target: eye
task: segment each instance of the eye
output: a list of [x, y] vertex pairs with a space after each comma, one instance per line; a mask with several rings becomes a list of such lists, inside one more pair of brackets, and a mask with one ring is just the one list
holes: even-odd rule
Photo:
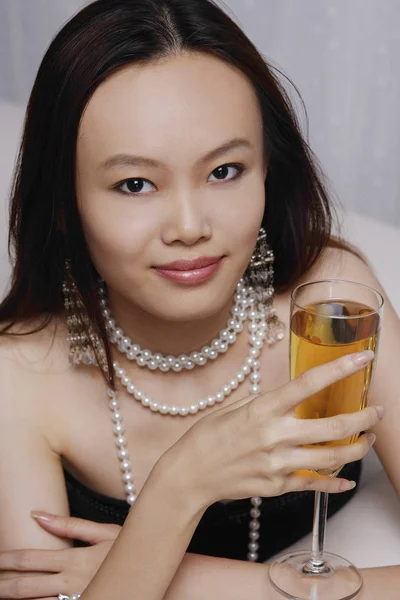
[[[244, 165], [238, 164], [225, 164], [218, 167], [210, 174], [216, 176], [216, 181], [228, 181], [232, 180], [237, 179], [244, 173], [245, 169]], [[234, 171], [233, 176], [227, 177], [232, 170]]]
[[[149, 180], [142, 178], [131, 178], [123, 181], [117, 184], [116, 188], [124, 194], [129, 195], [141, 195], [141, 192], [153, 191], [146, 189], [146, 184], [154, 188], [153, 184]], [[123, 190], [123, 186], [127, 186], [127, 189]]]

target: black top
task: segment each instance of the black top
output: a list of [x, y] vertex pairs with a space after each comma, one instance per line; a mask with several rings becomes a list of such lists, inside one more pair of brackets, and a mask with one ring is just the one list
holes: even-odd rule
[[[247, 547], [249, 540], [250, 500], [245, 499], [226, 503], [218, 502], [212, 505], [206, 510], [197, 527], [187, 551], [199, 554], [243, 560], [247, 558]], [[314, 492], [296, 492], [263, 499], [261, 506], [259, 549], [259, 561], [262, 562], [284, 549], [311, 531], [314, 499]], [[83, 485], [64, 470], [71, 515], [85, 519], [103, 523], [113, 523], [122, 525], [128, 513], [129, 505], [124, 501], [97, 493]], [[347, 492], [329, 495], [328, 516], [332, 515], [348, 502], [357, 489], [357, 487]], [[358, 482], [361, 474], [361, 462], [357, 461], [343, 467], [340, 476]], [[76, 545], [86, 545], [81, 542], [75, 542]]]

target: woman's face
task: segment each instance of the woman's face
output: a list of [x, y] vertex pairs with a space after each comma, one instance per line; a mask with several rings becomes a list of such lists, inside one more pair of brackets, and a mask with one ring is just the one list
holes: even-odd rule
[[[235, 68], [210, 55], [186, 53], [144, 66], [129, 66], [109, 78], [96, 89], [83, 114], [77, 141], [77, 195], [80, 214], [91, 257], [99, 273], [107, 283], [110, 293], [159, 318], [180, 321], [205, 318], [224, 308], [230, 301], [236, 285], [246, 268], [255, 245], [264, 210], [264, 184], [266, 173], [263, 150], [263, 134], [261, 113], [255, 93], [245, 76]], [[177, 281], [173, 273], [156, 269], [174, 261], [196, 259], [200, 257], [222, 257], [216, 267], [198, 271], [197, 276], [180, 274], [183, 281]], [[206, 278], [199, 282], [202, 272]]]

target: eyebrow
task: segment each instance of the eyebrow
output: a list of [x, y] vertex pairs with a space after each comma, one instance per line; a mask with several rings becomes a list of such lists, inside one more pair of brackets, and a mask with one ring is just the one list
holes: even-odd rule
[[[100, 169], [109, 169], [122, 166], [146, 166], [167, 168], [165, 164], [161, 162], [151, 158], [123, 153], [119, 153], [108, 158], [100, 165]], [[221, 156], [231, 150], [241, 147], [250, 149], [254, 146], [245, 138], [235, 138], [226, 142], [217, 148], [210, 151], [197, 162], [197, 164], [204, 164]]]

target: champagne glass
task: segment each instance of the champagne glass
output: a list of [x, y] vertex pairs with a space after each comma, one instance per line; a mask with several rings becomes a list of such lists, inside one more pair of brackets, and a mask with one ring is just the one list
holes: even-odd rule
[[[383, 298], [377, 291], [365, 285], [349, 281], [333, 279], [306, 283], [294, 289], [291, 296], [290, 323], [290, 376], [292, 380], [305, 371], [338, 358], [344, 355], [367, 350], [374, 350], [375, 358], [365, 368], [309, 397], [296, 408], [296, 417], [309, 419], [330, 417], [340, 414], [356, 412], [366, 407], [368, 392], [374, 367], [383, 312]], [[283, 596], [292, 600], [349, 600], [357, 595], [362, 586], [362, 578], [355, 566], [342, 557], [323, 551], [327, 516], [328, 493], [315, 492], [315, 500], [311, 551], [291, 552], [280, 557], [270, 566], [269, 577], [272, 586]], [[354, 443], [358, 438], [359, 433], [341, 441], [313, 444], [309, 446], [329, 446]], [[321, 474], [335, 476], [340, 472], [340, 468], [333, 473], [322, 469]]]

